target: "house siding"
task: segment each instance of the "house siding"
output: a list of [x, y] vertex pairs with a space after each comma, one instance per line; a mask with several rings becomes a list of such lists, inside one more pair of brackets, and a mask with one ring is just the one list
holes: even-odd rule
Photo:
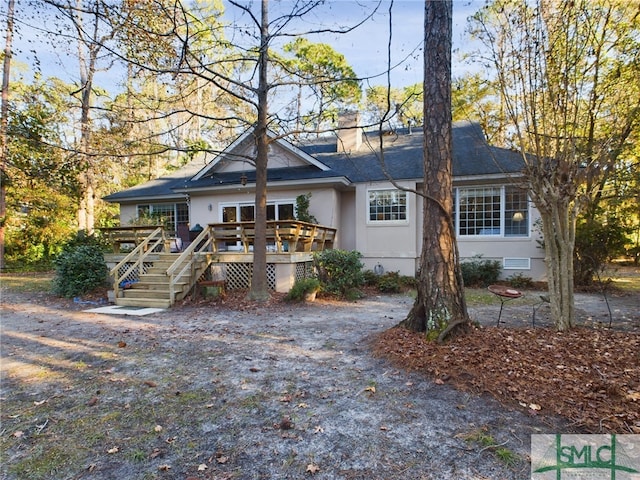
[[340, 193], [340, 221], [338, 225], [336, 248], [350, 251], [357, 250], [356, 241], [356, 228], [357, 222], [356, 209], [356, 194], [355, 190], [348, 190]]
[[[417, 224], [415, 217], [417, 211], [415, 194], [407, 193], [407, 221], [370, 222], [368, 218], [368, 191], [373, 190], [395, 188], [388, 182], [374, 182], [356, 185], [356, 194], [355, 249], [363, 255], [363, 261], [365, 268], [370, 269], [380, 266], [387, 272], [391, 271], [398, 272], [402, 275], [415, 275], [416, 258], [419, 254], [417, 239]], [[401, 186], [411, 189], [415, 188], [415, 182], [400, 182]]]

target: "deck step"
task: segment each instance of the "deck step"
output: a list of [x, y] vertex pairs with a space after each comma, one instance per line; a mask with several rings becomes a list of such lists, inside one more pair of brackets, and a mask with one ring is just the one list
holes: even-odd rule
[[131, 289], [124, 292], [124, 296], [119, 298], [135, 299], [154, 298], [165, 300], [163, 299], [170, 299], [170, 295], [168, 290], [165, 291], [159, 290], [137, 289], [135, 290]]
[[169, 299], [144, 298], [131, 298], [122, 297], [114, 299], [117, 306], [142, 307], [155, 308], [170, 308], [171, 303]]

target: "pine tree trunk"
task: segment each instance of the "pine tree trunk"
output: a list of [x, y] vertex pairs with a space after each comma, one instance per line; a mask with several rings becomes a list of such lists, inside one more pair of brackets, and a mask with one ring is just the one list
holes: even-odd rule
[[441, 341], [450, 335], [466, 331], [471, 324], [467, 312], [456, 241], [452, 218], [452, 158], [451, 91], [451, 37], [452, 1], [426, 1], [425, 8], [424, 130], [424, 167], [423, 238], [417, 298], [407, 318], [400, 324], [414, 331], [425, 332], [429, 339]]

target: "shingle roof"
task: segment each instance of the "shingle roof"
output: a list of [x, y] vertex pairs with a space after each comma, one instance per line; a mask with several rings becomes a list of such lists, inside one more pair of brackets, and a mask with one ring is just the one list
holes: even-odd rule
[[[352, 183], [387, 180], [378, 150], [379, 138], [376, 133], [369, 132], [363, 135], [363, 143], [358, 151], [347, 154], [337, 152], [336, 137], [322, 137], [296, 146], [329, 167], [325, 172], [312, 165], [297, 167], [270, 169], [268, 173], [269, 182], [286, 181], [309, 181], [318, 179], [345, 178]], [[453, 124], [453, 177], [462, 177], [520, 173], [524, 165], [521, 157], [517, 152], [488, 145], [478, 123], [461, 122]], [[218, 173], [214, 171], [196, 181], [191, 180], [197, 171], [186, 167], [171, 175], [104, 197], [109, 201], [115, 202], [144, 197], [158, 197], [175, 195], [175, 190], [213, 188], [220, 186], [237, 184], [241, 181], [237, 172]], [[423, 177], [423, 129], [414, 129], [411, 133], [406, 129], [384, 134], [384, 164], [388, 173], [396, 180], [419, 179]], [[248, 170], [247, 181], [252, 184], [256, 176]]]
[[[500, 174], [507, 175], [522, 171], [524, 164], [522, 158], [517, 152], [488, 145], [478, 124], [467, 122], [458, 122], [453, 125], [452, 137], [453, 147], [453, 177]], [[354, 183], [387, 179], [383, 171], [379, 153], [379, 138], [377, 133], [367, 133], [363, 139], [363, 144], [357, 152], [348, 155], [336, 153], [336, 140], [300, 147], [335, 170], [346, 176]], [[387, 170], [394, 179], [415, 179], [423, 177], [423, 133], [421, 129], [410, 132], [404, 129], [391, 133], [387, 133], [384, 138], [384, 164]]]

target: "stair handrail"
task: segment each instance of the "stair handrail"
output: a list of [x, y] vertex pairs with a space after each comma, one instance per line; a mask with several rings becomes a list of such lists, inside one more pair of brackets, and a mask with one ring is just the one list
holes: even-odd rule
[[[190, 270], [189, 281], [189, 290], [193, 287], [198, 280], [193, 273], [193, 264], [196, 257], [201, 253], [207, 250], [214, 239], [211, 226], [207, 226], [178, 257], [167, 269], [166, 274], [169, 278], [170, 300], [172, 307], [175, 301], [175, 285], [185, 274], [187, 270]], [[182, 269], [176, 273], [176, 272], [182, 265]]]
[[[114, 267], [110, 270], [110, 274], [114, 279], [114, 292], [116, 297], [118, 297], [122, 280], [126, 278], [138, 267], [138, 277], [142, 270], [144, 262], [151, 254], [156, 253], [155, 250], [158, 245], [166, 246], [166, 240], [163, 227], [158, 227], [151, 233], [129, 253]], [[118, 271], [127, 264], [133, 262], [121, 275]], [[133, 261], [134, 257], [138, 258]]]

